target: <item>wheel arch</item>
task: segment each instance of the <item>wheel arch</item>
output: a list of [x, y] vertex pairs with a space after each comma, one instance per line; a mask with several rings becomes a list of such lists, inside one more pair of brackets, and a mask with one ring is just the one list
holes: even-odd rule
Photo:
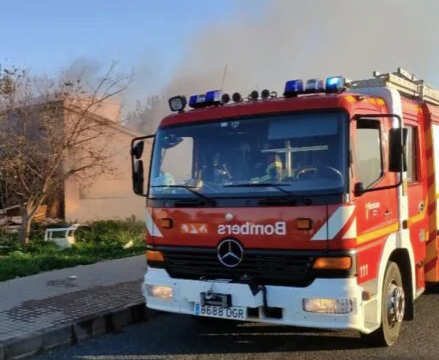
[[407, 231], [390, 234], [385, 243], [380, 259], [378, 273], [378, 282], [377, 297], [378, 301], [377, 306], [377, 323], [381, 323], [381, 305], [382, 289], [387, 263], [390, 261], [397, 263], [403, 279], [407, 302], [407, 312], [404, 320], [412, 320], [414, 308], [413, 303], [416, 296], [416, 282], [414, 268], [414, 262], [415, 264], [413, 248]]
[[389, 261], [395, 262], [398, 266], [401, 273], [404, 289], [405, 294], [412, 294], [412, 296], [407, 296], [406, 312], [405, 313], [404, 320], [412, 320], [414, 316], [414, 298], [413, 291], [416, 287], [412, 279], [413, 268], [411, 266], [410, 257], [407, 249], [401, 248], [394, 250], [391, 254]]

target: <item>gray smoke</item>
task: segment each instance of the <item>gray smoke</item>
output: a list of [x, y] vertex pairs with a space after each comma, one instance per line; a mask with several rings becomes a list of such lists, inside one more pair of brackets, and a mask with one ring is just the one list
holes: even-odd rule
[[[168, 95], [181, 93], [187, 95], [200, 93], [220, 87], [225, 63], [228, 67], [224, 90], [231, 93], [237, 91], [247, 96], [253, 89], [267, 89], [281, 91], [287, 79], [323, 77], [341, 74], [351, 79], [370, 77], [373, 70], [385, 72], [393, 71], [403, 66], [428, 82], [439, 84], [439, 78], [436, 71], [438, 63], [436, 59], [436, 40], [439, 33], [439, 0], [370, 0], [366, 1], [332, 0], [268, 0], [262, 16], [256, 17], [243, 6], [237, 10], [232, 20], [219, 22], [203, 29], [189, 46], [187, 54], [176, 71], [175, 76], [164, 91]], [[244, 0], [239, 3], [250, 8], [253, 2]]]
[[[317, 77], [323, 78], [334, 75], [343, 75], [350, 79], [370, 78], [373, 71], [390, 72], [400, 67], [406, 68], [433, 85], [439, 86], [437, 47], [437, 37], [439, 33], [439, 1], [435, 0], [237, 0], [231, 15], [214, 23], [209, 23], [192, 34], [176, 34], [186, 45], [186, 54], [173, 72], [168, 84], [160, 84], [160, 74], [164, 72], [157, 49], [147, 49], [146, 55], [136, 64], [134, 81], [123, 98], [126, 112], [135, 110], [136, 102], [144, 103], [147, 111], [147, 97], [152, 94], [163, 95], [167, 98], [179, 94], [188, 96], [220, 88], [225, 65], [227, 69], [223, 90], [231, 94], [236, 91], [245, 96], [255, 89], [260, 90], [266, 88], [281, 93], [287, 80], [299, 78], [305, 79]], [[101, 70], [101, 64], [91, 60], [81, 58], [72, 63], [66, 74], [75, 75], [85, 70], [85, 75], [91, 76]], [[154, 127], [170, 112], [165, 100], [154, 112]]]

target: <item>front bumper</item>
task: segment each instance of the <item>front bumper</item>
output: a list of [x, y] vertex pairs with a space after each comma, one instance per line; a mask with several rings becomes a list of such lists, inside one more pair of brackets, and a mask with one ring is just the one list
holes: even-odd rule
[[[364, 321], [363, 308], [361, 300], [362, 288], [356, 283], [356, 278], [334, 279], [316, 279], [310, 286], [303, 288], [276, 286], [266, 286], [266, 304], [271, 308], [281, 308], [281, 315], [275, 318], [268, 316], [262, 311], [264, 303], [263, 294], [260, 290], [255, 296], [248, 285], [244, 284], [215, 281], [206, 281], [175, 279], [169, 277], [165, 270], [149, 268], [144, 280], [142, 288], [148, 308], [168, 312], [193, 315], [194, 303], [199, 302], [201, 293], [208, 292], [223, 294], [230, 294], [232, 298], [232, 306], [260, 309], [248, 316], [247, 321], [326, 329], [347, 329], [364, 330]], [[304, 311], [302, 302], [304, 298], [335, 299], [351, 299], [353, 304], [352, 311], [347, 314], [325, 314]], [[172, 288], [172, 297], [168, 299], [150, 296], [146, 290], [147, 284]]]

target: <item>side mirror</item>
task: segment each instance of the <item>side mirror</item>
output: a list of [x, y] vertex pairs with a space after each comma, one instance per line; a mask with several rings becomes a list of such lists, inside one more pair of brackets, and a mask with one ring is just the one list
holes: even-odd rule
[[135, 159], [140, 159], [143, 153], [144, 147], [144, 141], [140, 141], [133, 147], [132, 147], [131, 151], [131, 155], [135, 157]]
[[392, 128], [389, 132], [389, 171], [395, 173], [400, 173], [407, 170], [407, 166], [405, 154], [405, 149], [407, 140], [408, 130], [406, 129], [402, 129], [402, 139], [401, 136], [401, 128]]
[[[144, 173], [144, 167], [143, 162], [140, 158], [144, 155], [145, 141], [149, 139], [155, 139], [155, 135], [148, 135], [146, 136], [138, 137], [131, 139], [131, 147], [130, 152], [131, 158], [131, 162], [132, 182], [133, 192], [137, 195], [144, 197], [148, 197], [148, 194], [145, 194]], [[152, 154], [146, 154], [151, 158], [147, 161], [151, 161]], [[148, 145], [147, 152], [151, 151], [150, 150]], [[146, 188], [150, 187], [146, 183]]]
[[144, 172], [143, 161], [138, 159], [135, 163], [134, 168], [133, 175], [132, 173], [133, 189], [134, 193], [138, 195], [144, 195]]
[[363, 182], [359, 182], [355, 184], [354, 189], [354, 193], [357, 197], [362, 195], [365, 191], [364, 183]]

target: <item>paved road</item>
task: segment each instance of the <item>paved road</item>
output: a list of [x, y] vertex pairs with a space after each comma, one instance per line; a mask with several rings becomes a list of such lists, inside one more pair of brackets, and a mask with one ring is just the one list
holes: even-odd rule
[[356, 332], [309, 332], [305, 330], [288, 327], [270, 326], [255, 324], [228, 324], [210, 328], [193, 322], [191, 318], [169, 314], [161, 314], [147, 323], [128, 327], [121, 334], [112, 334], [89, 340], [74, 347], [65, 347], [31, 358], [35, 360], [154, 360], [165, 359], [183, 360], [204, 359], [259, 359], [269, 360], [298, 359], [303, 360], [310, 359], [335, 360], [352, 359], [370, 359], [403, 360], [408, 359], [427, 360], [439, 360], [439, 292], [424, 295], [418, 301], [416, 308], [416, 319], [403, 329], [403, 333], [398, 343], [392, 348], [365, 348]]
[[133, 304], [140, 303], [144, 300], [140, 291], [140, 285], [146, 269], [145, 257], [141, 255], [128, 258], [105, 261], [94, 264], [52, 271], [8, 281], [0, 282], [0, 345], [4, 342], [13, 340], [14, 338], [33, 334], [38, 331], [43, 331], [60, 323], [70, 323], [82, 318], [102, 312], [107, 312], [115, 308]]
[[127, 258], [104, 261], [94, 264], [59, 270], [50, 271], [35, 275], [0, 282], [0, 344], [11, 341], [15, 338], [34, 334], [39, 331], [45, 331], [60, 323], [72, 323], [79, 319], [127, 305], [140, 303], [144, 300], [140, 291], [140, 285], [146, 269], [145, 255], [140, 255]]

